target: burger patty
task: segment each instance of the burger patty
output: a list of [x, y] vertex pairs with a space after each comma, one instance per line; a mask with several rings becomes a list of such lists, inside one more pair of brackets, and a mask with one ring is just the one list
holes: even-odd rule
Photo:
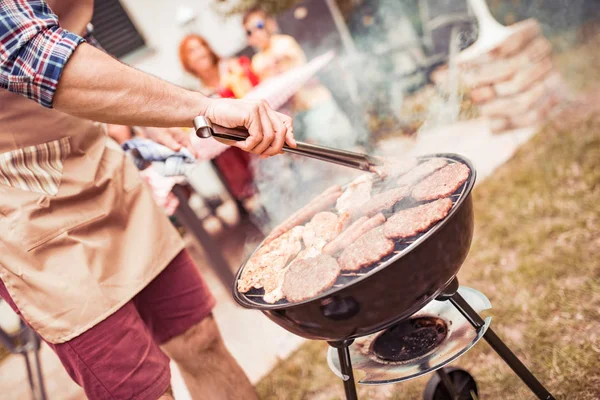
[[298, 302], [310, 299], [332, 287], [340, 274], [340, 267], [337, 261], [333, 257], [326, 255], [319, 255], [315, 257], [294, 262], [287, 270], [285, 274], [282, 289], [283, 294], [288, 301], [293, 302]]
[[273, 304], [285, 297], [282, 289], [286, 272], [293, 264], [303, 260], [315, 257], [321, 254], [321, 248], [315, 247], [309, 247], [299, 252], [294, 260], [290, 263], [288, 267], [279, 270], [267, 277], [263, 278], [264, 287], [265, 293], [263, 298], [266, 303]]
[[399, 201], [408, 196], [411, 191], [407, 188], [403, 187], [385, 191], [374, 196], [367, 202], [359, 208], [356, 214], [359, 216], [366, 215], [370, 217], [375, 215], [380, 212], [390, 209]]
[[301, 241], [304, 227], [300, 226], [294, 228], [283, 234], [276, 239], [258, 249], [246, 263], [239, 278], [237, 283], [239, 292], [245, 293], [254, 288], [263, 288], [266, 282], [271, 290], [274, 286], [272, 282], [276, 277], [277, 272], [285, 268], [289, 260], [296, 256], [300, 251], [302, 246]]
[[410, 237], [427, 230], [433, 225], [447, 216], [452, 206], [452, 201], [446, 198], [412, 208], [403, 210], [396, 213], [388, 219], [384, 226], [384, 233], [387, 238], [393, 239], [397, 239]]
[[456, 162], [437, 171], [416, 185], [412, 191], [412, 197], [419, 201], [432, 200], [447, 197], [453, 193], [468, 179], [470, 170], [465, 164]]
[[402, 176], [396, 181], [399, 186], [411, 186], [419, 182], [424, 178], [430, 175], [439, 169], [444, 167], [449, 163], [445, 160], [440, 158], [434, 158], [429, 160], [418, 165]]
[[381, 226], [371, 230], [362, 236], [353, 244], [344, 250], [338, 260], [343, 271], [357, 271], [374, 263], [380, 260], [394, 251], [394, 242], [384, 235], [383, 227]]
[[338, 216], [331, 212], [319, 212], [312, 218], [310, 222], [306, 224], [303, 234], [303, 239], [306, 247], [320, 246], [321, 248], [337, 236], [340, 232], [342, 226], [338, 224]]

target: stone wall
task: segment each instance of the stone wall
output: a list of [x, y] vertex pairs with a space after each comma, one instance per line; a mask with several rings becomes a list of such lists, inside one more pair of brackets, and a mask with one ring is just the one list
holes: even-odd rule
[[[512, 33], [502, 40], [497, 45], [466, 61], [457, 61], [457, 75], [461, 86], [470, 96], [472, 101], [477, 107], [480, 115], [489, 117], [493, 131], [497, 132], [536, 125], [543, 122], [556, 105], [566, 98], [568, 91], [560, 75], [553, 66], [551, 59], [551, 43], [542, 35], [539, 23], [535, 20], [529, 19], [510, 26]], [[435, 71], [432, 75], [433, 82], [445, 88], [450, 76], [447, 65]]]

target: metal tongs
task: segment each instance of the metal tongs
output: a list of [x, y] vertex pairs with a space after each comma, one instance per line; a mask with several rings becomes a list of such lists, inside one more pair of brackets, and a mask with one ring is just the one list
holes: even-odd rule
[[[363, 154], [300, 142], [297, 142], [297, 147], [293, 148], [285, 144], [282, 150], [288, 153], [300, 155], [340, 165], [365, 171], [373, 172], [373, 167], [381, 164], [381, 161], [376, 158]], [[197, 116], [193, 121], [195, 129], [196, 135], [201, 138], [208, 138], [213, 137], [217, 140], [226, 144], [233, 142], [243, 141], [247, 139], [249, 135], [248, 131], [244, 128], [228, 128], [212, 123], [206, 118], [202, 116]]]

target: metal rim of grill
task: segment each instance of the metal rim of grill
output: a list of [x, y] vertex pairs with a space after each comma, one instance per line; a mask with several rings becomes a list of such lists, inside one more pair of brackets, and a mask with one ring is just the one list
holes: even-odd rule
[[[457, 154], [443, 153], [437, 153], [418, 157], [419, 162], [424, 162], [436, 158], [444, 159], [450, 163], [460, 162], [466, 165], [470, 170], [468, 179], [454, 193], [446, 197], [451, 199], [453, 203], [448, 215], [425, 231], [406, 239], [395, 239], [395, 248], [391, 254], [382, 258], [377, 262], [356, 272], [342, 272], [331, 288], [310, 299], [293, 303], [283, 299], [273, 304], [267, 303], [263, 300], [264, 289], [252, 289], [246, 293], [240, 293], [237, 289], [237, 282], [248, 260], [261, 247], [262, 242], [244, 262], [237, 272], [234, 283], [233, 290], [234, 299], [241, 305], [252, 309], [269, 310], [274, 310], [288, 308], [308, 303], [330, 295], [338, 291], [353, 285], [373, 275], [378, 271], [392, 264], [410, 252], [444, 226], [452, 217], [470, 192], [475, 182], [476, 171], [471, 161], [464, 157]], [[413, 204], [416, 206], [430, 202], [426, 201]]]

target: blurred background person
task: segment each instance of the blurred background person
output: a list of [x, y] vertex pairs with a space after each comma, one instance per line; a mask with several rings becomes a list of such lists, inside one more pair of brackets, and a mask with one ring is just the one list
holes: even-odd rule
[[[195, 34], [189, 34], [181, 42], [179, 48], [179, 56], [183, 68], [199, 80], [201, 85], [200, 91], [208, 96], [219, 97], [241, 97], [258, 84], [258, 78], [250, 69], [249, 60], [232, 59], [221, 60], [209, 44], [202, 36]], [[234, 147], [230, 147], [211, 160], [227, 189], [238, 204], [241, 211], [245, 212], [247, 208], [246, 201], [254, 195], [253, 175], [250, 165], [253, 156]]]
[[[357, 137], [347, 117], [338, 106], [329, 90], [315, 79], [296, 93], [291, 102], [291, 108], [294, 118], [294, 128], [297, 139], [316, 143], [332, 147], [345, 148], [353, 147], [357, 142]], [[243, 23], [248, 38], [248, 42], [257, 52], [252, 59], [252, 68], [262, 81], [269, 78], [276, 76], [307, 63], [305, 53], [293, 37], [277, 33], [278, 27], [274, 18], [258, 6], [249, 10], [243, 17]]]
[[[346, 169], [328, 165], [324, 168], [323, 162], [300, 156], [289, 156], [271, 158], [254, 163], [255, 184], [260, 195], [260, 201], [267, 214], [263, 228], [267, 230], [288, 216], [289, 210], [299, 208], [313, 196], [332, 184], [345, 181], [349, 173]], [[300, 89], [280, 111], [293, 115], [295, 137], [299, 140], [336, 148], [349, 149], [356, 148], [358, 141], [357, 134], [347, 117], [338, 106], [329, 90], [315, 78]], [[270, 79], [307, 64], [307, 57], [297, 41], [291, 36], [278, 33], [278, 27], [274, 18], [260, 7], [249, 9], [244, 16], [242, 22], [250, 45], [257, 51], [252, 58], [252, 69], [258, 76], [262, 84], [267, 85]]]

